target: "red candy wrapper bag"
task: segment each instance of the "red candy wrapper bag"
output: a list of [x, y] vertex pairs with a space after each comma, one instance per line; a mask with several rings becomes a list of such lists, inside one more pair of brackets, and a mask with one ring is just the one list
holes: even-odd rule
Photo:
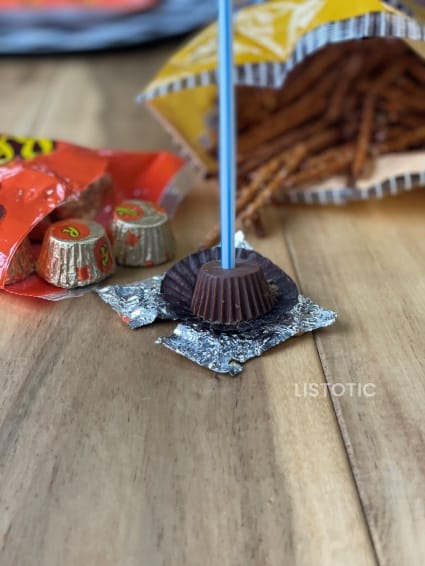
[[[0, 135], [0, 288], [14, 294], [54, 300], [71, 297], [80, 294], [81, 290], [66, 290], [50, 285], [34, 274], [14, 283], [11, 277], [14, 255], [25, 240], [24, 246], [28, 252], [27, 236], [34, 240], [40, 240], [40, 232], [54, 216], [62, 217], [68, 205], [71, 211], [85, 209], [80, 203], [90, 207], [91, 200], [97, 207], [91, 215], [108, 229], [114, 205], [125, 199], [132, 198], [147, 200], [160, 204], [171, 216], [189, 188], [184, 178], [184, 163], [178, 156], [165, 152], [150, 153], [87, 149], [67, 142]], [[100, 204], [98, 187], [103, 184], [109, 189], [105, 193], [105, 201]], [[39, 252], [39, 244], [32, 243], [34, 258]]]

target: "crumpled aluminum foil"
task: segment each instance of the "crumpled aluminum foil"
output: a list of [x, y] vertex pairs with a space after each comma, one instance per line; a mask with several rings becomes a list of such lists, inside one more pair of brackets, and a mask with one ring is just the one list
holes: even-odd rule
[[268, 350], [294, 336], [333, 324], [336, 319], [336, 313], [324, 309], [300, 294], [297, 305], [283, 315], [280, 321], [270, 325], [265, 319], [264, 323], [252, 330], [242, 333], [222, 333], [218, 334], [193, 323], [182, 323], [178, 325], [171, 336], [158, 338], [157, 342], [199, 364], [217, 373], [228, 373], [234, 376], [244, 370], [241, 364], [252, 358], [260, 356]]
[[99, 296], [108, 304], [120, 315], [122, 320], [132, 329], [136, 329], [153, 323], [157, 320], [177, 320], [177, 316], [172, 311], [169, 306], [162, 298], [160, 291], [163, 275], [158, 275], [135, 284], [108, 286], [96, 290]]
[[[178, 318], [172, 311], [171, 307], [162, 298], [160, 291], [163, 275], [158, 275], [140, 282], [124, 285], [107, 286], [95, 289], [99, 296], [117, 312], [125, 323], [132, 329], [136, 329], [153, 323], [157, 320], [178, 320]], [[240, 248], [253, 249], [246, 240], [242, 231], [238, 231], [235, 235], [235, 246]]]
[[[321, 307], [306, 297], [299, 295], [297, 304], [288, 312], [273, 309], [273, 314], [267, 315], [257, 321], [254, 327], [240, 332], [219, 332], [195, 321], [185, 321], [177, 325], [171, 336], [158, 338], [157, 342], [195, 362], [215, 372], [236, 375], [243, 370], [243, 363], [262, 354], [273, 347], [284, 342], [290, 338], [310, 331], [329, 326], [336, 321], [336, 313]], [[158, 320], [177, 320], [177, 316], [163, 299], [160, 292], [163, 276], [156, 276], [135, 284], [108, 286], [96, 290], [100, 297], [116, 311], [131, 329], [141, 328]], [[244, 239], [243, 233], [238, 232], [235, 238], [236, 247], [252, 248]]]

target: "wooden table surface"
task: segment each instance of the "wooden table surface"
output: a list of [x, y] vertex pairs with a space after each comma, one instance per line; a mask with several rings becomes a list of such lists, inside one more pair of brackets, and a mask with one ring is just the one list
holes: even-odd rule
[[[336, 326], [290, 341], [249, 364], [238, 378], [219, 377], [154, 343], [155, 337], [171, 332], [173, 324], [166, 323], [138, 331], [127, 330], [113, 312], [93, 294], [54, 304], [0, 294], [0, 565], [5, 566], [208, 566], [425, 565], [425, 365], [424, 342], [425, 292], [425, 192], [418, 191], [396, 198], [338, 208], [294, 207], [269, 212], [269, 239], [250, 238], [255, 247], [293, 275], [304, 293], [340, 314]], [[176, 46], [171, 43], [128, 52], [63, 58], [3, 59], [0, 63], [1, 129], [16, 134], [50, 136], [93, 146], [136, 149], [169, 148], [169, 139], [144, 108], [133, 104], [134, 95]], [[180, 257], [192, 251], [218, 213], [215, 191], [198, 186], [181, 207], [174, 222]], [[121, 280], [140, 280], [153, 272], [137, 269], [121, 275]], [[323, 388], [324, 383], [335, 384], [330, 397]]]

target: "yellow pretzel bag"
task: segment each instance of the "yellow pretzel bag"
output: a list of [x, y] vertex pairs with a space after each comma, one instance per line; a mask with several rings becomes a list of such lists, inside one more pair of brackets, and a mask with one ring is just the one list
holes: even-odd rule
[[[407, 57], [409, 65], [416, 64], [412, 57], [418, 58], [418, 75], [412, 78], [409, 69], [403, 69], [398, 76], [381, 80], [383, 88], [369, 104], [369, 110], [361, 105], [359, 117], [358, 148], [350, 146], [351, 138], [342, 136], [333, 147], [345, 147], [347, 152], [352, 151], [350, 165], [343, 170], [331, 166], [328, 175], [321, 175], [318, 159], [321, 155], [307, 154], [286, 182], [280, 198], [294, 202], [319, 203], [338, 203], [393, 194], [425, 184], [425, 104], [419, 101], [409, 117], [411, 124], [396, 129], [396, 113], [401, 115], [405, 97], [408, 110], [412, 104], [404, 89], [425, 93], [425, 70], [422, 78], [422, 59], [405, 47], [406, 43], [420, 54], [425, 51], [424, 5], [418, 0], [407, 0], [403, 3], [374, 0], [355, 0], [348, 2], [337, 0], [271, 0], [242, 9], [235, 16], [235, 80], [238, 94], [239, 150], [248, 147], [258, 153], [278, 142], [291, 133], [291, 127], [285, 129], [285, 122], [292, 124], [284, 105], [294, 109], [303, 92], [285, 102], [285, 91], [289, 92], [298, 75], [313, 73], [309, 60], [319, 61], [322, 54], [338, 50], [347, 58], [347, 66], [355, 59], [358, 49], [368, 50], [362, 61], [367, 61], [375, 46], [390, 58]], [[137, 99], [145, 102], [172, 136], [190, 162], [204, 174], [214, 174], [217, 168], [215, 139], [217, 91], [217, 27], [214, 23], [197, 35], [170, 59]], [[366, 76], [373, 84], [374, 71], [370, 70], [356, 75], [356, 89], [365, 88], [365, 100], [373, 97], [374, 88], [363, 85]], [[389, 125], [387, 133], [368, 127], [368, 110], [373, 122], [384, 113]], [[270, 153], [263, 164], [259, 158], [257, 168], [249, 171], [240, 155], [240, 163], [250, 174], [271, 173], [263, 168], [277, 155]], [[329, 106], [342, 80], [336, 75], [332, 88], [322, 90]], [[250, 125], [252, 130], [244, 131], [244, 118], [248, 123], [250, 113], [259, 118]], [[330, 65], [323, 72], [324, 77], [339, 73]], [[330, 113], [326, 108], [313, 119], [321, 120]], [[264, 197], [264, 202], [277, 195], [275, 182], [273, 192]], [[271, 129], [269, 134], [260, 131], [268, 120]], [[362, 149], [362, 137], [371, 139], [368, 147]], [[241, 178], [242, 188], [247, 188], [249, 176]], [[302, 173], [315, 166], [317, 175]], [[331, 155], [323, 154], [324, 161], [332, 164]], [[370, 167], [369, 157], [380, 156]], [[277, 89], [282, 95], [273, 96], [270, 89]], [[297, 127], [302, 137], [305, 124]], [[283, 132], [272, 123], [282, 123]], [[404, 143], [390, 142], [395, 136]], [[297, 139], [290, 145], [300, 145], [302, 140]], [[315, 89], [315, 83], [311, 83], [306, 91]], [[419, 128], [423, 113], [423, 131]], [[418, 115], [418, 128], [413, 122]], [[288, 153], [286, 149], [285, 163], [287, 167]], [[317, 84], [324, 78], [318, 75]], [[282, 163], [275, 171], [282, 171]], [[349, 98], [350, 88], [344, 95]], [[304, 138], [309, 136], [307, 127]], [[349, 174], [352, 170], [360, 175]]]

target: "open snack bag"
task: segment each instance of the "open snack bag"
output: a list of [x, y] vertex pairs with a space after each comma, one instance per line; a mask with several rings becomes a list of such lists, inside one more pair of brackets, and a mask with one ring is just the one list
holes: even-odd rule
[[[56, 300], [81, 294], [81, 290], [67, 290], [51, 285], [33, 272], [45, 230], [54, 222], [77, 218], [90, 222], [96, 220], [98, 229], [103, 230], [99, 223], [108, 230], [114, 206], [123, 200], [135, 198], [158, 204], [172, 215], [187, 188], [181, 178], [184, 162], [179, 158], [166, 152], [152, 153], [93, 150], [60, 141], [0, 135], [0, 288], [15, 294]], [[99, 249], [94, 251], [101, 270], [109, 269], [114, 261], [108, 254], [107, 236], [99, 239]], [[73, 224], [68, 229], [71, 238], [77, 229]]]
[[[355, 0], [348, 2], [337, 0], [271, 0], [246, 8], [235, 14], [235, 81], [237, 85], [238, 151], [238, 219], [244, 223], [256, 221], [263, 206], [270, 202], [339, 203], [393, 194], [425, 185], [425, 63], [421, 54], [425, 54], [425, 27], [421, 18], [424, 9], [417, 0], [403, 2], [400, 10], [394, 7], [396, 3], [377, 0]], [[183, 153], [203, 174], [215, 175], [217, 170], [217, 118], [216, 55], [217, 27], [211, 24], [171, 58], [139, 98], [147, 104], [179, 144]], [[216, 234], [207, 243], [216, 241]]]

